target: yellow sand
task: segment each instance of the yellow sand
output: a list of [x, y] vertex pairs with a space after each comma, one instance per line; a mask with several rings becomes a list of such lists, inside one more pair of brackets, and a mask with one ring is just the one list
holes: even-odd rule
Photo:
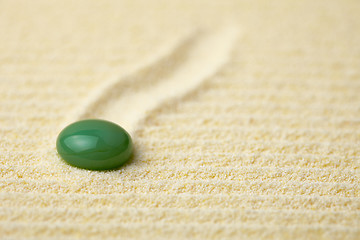
[[[0, 239], [342, 239], [360, 239], [360, 0], [291, 1], [287, 0], [231, 1], [169, 1], [161, 0], [96, 1], [2, 0], [0, 7]], [[84, 118], [104, 118], [122, 125], [132, 133], [136, 151], [134, 159], [120, 170], [97, 172], [78, 169], [65, 164], [56, 153], [55, 140], [59, 131], [69, 123]]]

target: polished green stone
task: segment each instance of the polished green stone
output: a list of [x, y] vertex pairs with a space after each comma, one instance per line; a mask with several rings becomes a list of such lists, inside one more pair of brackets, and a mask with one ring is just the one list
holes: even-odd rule
[[63, 129], [58, 136], [56, 144], [57, 150], [60, 155], [65, 161], [74, 166], [81, 168], [93, 170], [103, 170], [112, 169], [120, 166], [129, 160], [132, 154], [132, 141], [130, 135], [121, 127], [109, 121], [94, 119], [84, 120], [73, 123]]

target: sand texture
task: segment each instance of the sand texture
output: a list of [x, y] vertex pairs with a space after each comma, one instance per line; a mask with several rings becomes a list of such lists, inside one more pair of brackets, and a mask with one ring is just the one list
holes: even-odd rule
[[[0, 239], [244, 239], [360, 239], [360, 1], [342, 0], [297, 1], [281, 0], [169, 1], [161, 0], [95, 1], [1, 0], [0, 8]], [[110, 120], [122, 126], [131, 133], [135, 147], [134, 159], [120, 169], [97, 172], [71, 167], [61, 160], [56, 151], [55, 142], [58, 134], [68, 123], [87, 118], [100, 118]]]

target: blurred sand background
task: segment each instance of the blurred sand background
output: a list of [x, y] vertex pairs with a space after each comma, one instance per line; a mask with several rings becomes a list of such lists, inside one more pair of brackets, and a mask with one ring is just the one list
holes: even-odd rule
[[[0, 239], [359, 239], [360, 233], [360, 93], [360, 1], [353, 0], [291, 1], [286, 0], [228, 1], [97, 1], [1, 0], [0, 8]], [[132, 161], [117, 171], [98, 172], [78, 169], [65, 164], [59, 157], [54, 146], [58, 132], [69, 123], [84, 118], [104, 118], [122, 125], [132, 134], [136, 151]]]

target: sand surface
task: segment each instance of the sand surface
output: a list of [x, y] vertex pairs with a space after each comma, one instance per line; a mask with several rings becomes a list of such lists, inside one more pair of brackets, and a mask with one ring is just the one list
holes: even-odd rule
[[[360, 1], [343, 0], [297, 1], [280, 0], [232, 1], [167, 1], [163, 0], [107, 1], [2, 0], [0, 7], [0, 239], [342, 239], [360, 239], [360, 30]], [[86, 118], [101, 118], [113, 121], [127, 129], [132, 135], [135, 146], [135, 155], [131, 162], [117, 170], [100, 172], [77, 169], [62, 161], [56, 151], [55, 140], [60, 130], [73, 121]]]

